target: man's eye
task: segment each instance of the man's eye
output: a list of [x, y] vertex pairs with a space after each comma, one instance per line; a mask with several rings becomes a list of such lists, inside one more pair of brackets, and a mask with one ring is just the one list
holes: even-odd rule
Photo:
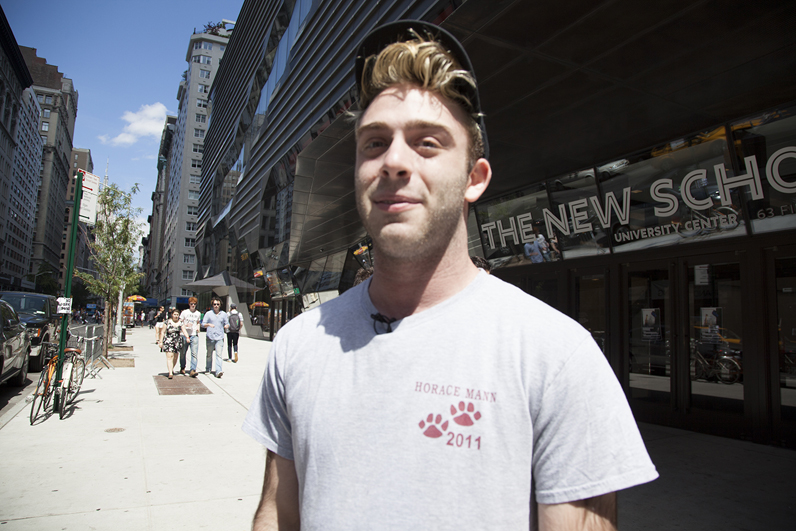
[[423, 139], [419, 142], [419, 146], [422, 148], [438, 148], [439, 144], [436, 140], [432, 139]]

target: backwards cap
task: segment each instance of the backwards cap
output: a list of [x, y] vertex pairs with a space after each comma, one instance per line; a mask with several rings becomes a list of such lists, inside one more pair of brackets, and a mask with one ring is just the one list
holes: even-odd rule
[[456, 83], [456, 90], [467, 98], [471, 105], [461, 104], [468, 113], [476, 119], [482, 135], [484, 147], [484, 159], [489, 157], [489, 149], [484, 119], [481, 108], [475, 73], [468, 55], [459, 41], [450, 33], [444, 29], [428, 22], [416, 20], [401, 20], [385, 24], [374, 29], [364, 38], [357, 50], [355, 61], [356, 82], [358, 91], [362, 94], [362, 82], [368, 57], [377, 55], [385, 48], [393, 43], [414, 40], [419, 36], [436, 42], [442, 45], [460, 65], [462, 70], [468, 71], [476, 85], [471, 85], [463, 80]]

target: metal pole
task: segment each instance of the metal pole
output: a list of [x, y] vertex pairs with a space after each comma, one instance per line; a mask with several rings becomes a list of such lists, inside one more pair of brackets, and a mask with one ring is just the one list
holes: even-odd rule
[[[73, 214], [70, 235], [70, 239], [67, 259], [64, 295], [65, 298], [71, 298], [72, 280], [74, 265], [74, 260], [78, 228], [80, 205], [82, 198], [82, 193], [83, 171], [78, 171], [72, 210]], [[57, 365], [55, 382], [56, 386], [60, 387], [62, 378], [63, 361], [67, 338], [67, 331], [69, 315], [64, 313], [61, 318], [61, 328], [59, 342], [59, 355]], [[59, 405], [59, 399], [66, 399], [56, 392], [53, 404], [54, 411], [58, 409]]]

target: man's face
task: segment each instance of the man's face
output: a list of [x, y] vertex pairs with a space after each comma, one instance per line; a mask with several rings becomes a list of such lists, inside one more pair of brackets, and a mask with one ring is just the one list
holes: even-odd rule
[[464, 226], [465, 190], [468, 184], [467, 152], [468, 138], [464, 122], [466, 117], [462, 109], [436, 94], [411, 85], [398, 85], [385, 90], [376, 97], [361, 117], [357, 131], [355, 188], [359, 213], [368, 232], [376, 243], [380, 253], [405, 260], [419, 259], [445, 249], [455, 231]]
[[220, 309], [221, 303], [217, 301], [216, 301], [212, 303], [212, 308], [214, 312], [215, 313], [219, 313]]

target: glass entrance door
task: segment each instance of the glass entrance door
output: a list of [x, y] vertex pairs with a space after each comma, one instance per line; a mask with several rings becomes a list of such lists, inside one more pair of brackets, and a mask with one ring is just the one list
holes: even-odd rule
[[670, 272], [668, 267], [642, 266], [627, 273], [627, 342], [626, 346], [628, 374], [628, 397], [631, 403], [638, 402], [640, 407], [656, 407], [666, 412], [673, 406], [672, 395], [672, 324], [673, 320], [670, 283]]
[[727, 259], [735, 255], [716, 255], [675, 260], [668, 263], [639, 263], [628, 267], [622, 275], [626, 299], [623, 325], [624, 343], [622, 362], [628, 376], [624, 381], [631, 406], [638, 419], [716, 434], [738, 437], [747, 433], [745, 416], [744, 355], [742, 332], [743, 307], [741, 297], [741, 264]]
[[792, 448], [796, 447], [796, 248], [777, 251], [773, 261], [775, 294], [773, 298], [776, 305], [775, 318], [771, 326], [777, 329], [772, 332], [775, 349], [771, 349], [773, 361], [775, 363], [773, 383], [773, 411], [776, 439], [784, 445]]
[[744, 401], [742, 321], [742, 303], [740, 263], [713, 263], [707, 262], [687, 264], [688, 286], [688, 318], [687, 331], [689, 363], [689, 405], [690, 409], [743, 417]]
[[606, 300], [606, 275], [604, 271], [595, 272], [575, 271], [574, 285], [571, 315], [585, 328], [590, 332], [598, 345], [606, 356], [608, 314]]

